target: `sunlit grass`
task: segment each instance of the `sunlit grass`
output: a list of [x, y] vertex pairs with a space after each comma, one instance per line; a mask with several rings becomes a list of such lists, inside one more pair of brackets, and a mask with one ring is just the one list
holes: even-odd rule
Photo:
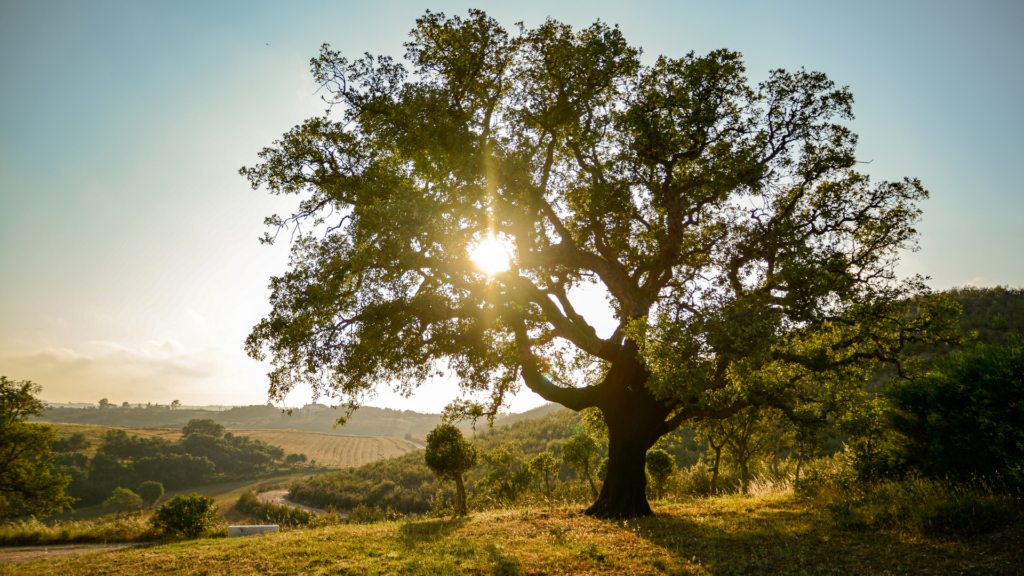
[[138, 574], [147, 573], [180, 574], [452, 574], [796, 574], [973, 573], [1012, 574], [1023, 562], [1020, 525], [974, 539], [935, 539], [886, 530], [845, 530], [832, 523], [828, 512], [810, 500], [786, 494], [756, 497], [728, 496], [655, 504], [655, 517], [624, 521], [597, 520], [580, 514], [580, 507], [517, 509], [475, 513], [467, 519], [421, 519], [330, 526], [245, 539], [206, 539], [111, 552], [84, 558], [71, 558], [0, 568], [0, 573], [37, 574]]

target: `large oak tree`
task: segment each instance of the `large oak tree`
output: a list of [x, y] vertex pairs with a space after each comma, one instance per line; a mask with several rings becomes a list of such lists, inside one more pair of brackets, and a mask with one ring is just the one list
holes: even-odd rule
[[[576, 410], [599, 408], [610, 432], [608, 477], [589, 513], [610, 518], [650, 514], [645, 497], [645, 454], [657, 439], [689, 419], [723, 417], [751, 405], [772, 405], [791, 415], [822, 413], [859, 390], [868, 363], [899, 360], [900, 349], [942, 318], [927, 301], [908, 310], [908, 298], [926, 290], [920, 280], [898, 283], [893, 270], [900, 250], [914, 248], [917, 203], [928, 195], [917, 180], [874, 183], [854, 169], [856, 136], [840, 122], [852, 119], [850, 92], [816, 72], [774, 70], [756, 87], [746, 80], [740, 54], [726, 50], [641, 61], [641, 51], [629, 45], [619, 30], [599, 22], [579, 32], [553, 20], [510, 34], [480, 11], [463, 19], [428, 13], [418, 20], [407, 45], [406, 64], [370, 55], [351, 61], [325, 46], [311, 67], [330, 107], [326, 114], [301, 123], [260, 154], [261, 164], [241, 170], [254, 187], [302, 197], [294, 214], [267, 218], [269, 226], [290, 229], [294, 244], [290, 271], [272, 280], [272, 311], [251, 333], [246, 348], [255, 359], [271, 358], [270, 395], [279, 398], [300, 384], [354, 408], [377, 387], [386, 384], [408, 394], [438, 371], [455, 373], [467, 394], [450, 409], [473, 417], [494, 413], [523, 384], [546, 399]], [[573, 306], [573, 293], [590, 283], [605, 291], [619, 326], [610, 335], [597, 332], [590, 312]]]

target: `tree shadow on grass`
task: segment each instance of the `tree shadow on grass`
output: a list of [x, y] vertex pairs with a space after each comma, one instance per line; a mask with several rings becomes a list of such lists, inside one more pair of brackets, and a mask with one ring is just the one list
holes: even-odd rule
[[447, 538], [453, 533], [469, 522], [468, 518], [454, 518], [450, 519], [441, 519], [407, 522], [402, 524], [399, 528], [399, 539], [403, 545], [410, 546], [438, 541], [443, 538]]
[[750, 507], [717, 508], [689, 511], [669, 508], [653, 517], [629, 521], [622, 526], [660, 548], [677, 562], [685, 572], [694, 573], [705, 571], [717, 574], [761, 574], [914, 573], [924, 570], [934, 573], [962, 572], [985, 574], [1015, 574], [1024, 553], [1007, 550], [1000, 559], [967, 542], [905, 537], [889, 532], [862, 530], [842, 530], [834, 527], [814, 510], [791, 505], [762, 505], [752, 502]]

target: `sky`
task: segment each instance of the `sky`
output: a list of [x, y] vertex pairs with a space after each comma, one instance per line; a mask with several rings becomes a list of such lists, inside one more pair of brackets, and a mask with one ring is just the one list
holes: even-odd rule
[[[408, 32], [425, 9], [464, 16], [470, 7], [482, 8], [511, 30], [519, 20], [532, 27], [549, 17], [583, 28], [598, 19], [620, 26], [629, 43], [643, 48], [645, 61], [725, 48], [742, 52], [752, 83], [778, 68], [819, 70], [854, 93], [856, 119], [848, 124], [859, 135], [862, 169], [877, 181], [917, 176], [931, 193], [919, 226], [921, 250], [903, 255], [899, 273], [929, 275], [931, 287], [1024, 285], [1024, 181], [1019, 176], [1024, 143], [1024, 34], [1024, 2], [736, 2], [423, 2], [246, 2], [0, 0], [0, 374], [43, 384], [43, 399], [52, 402], [120, 402], [246, 405], [266, 403], [268, 365], [247, 358], [242, 345], [253, 325], [268, 312], [269, 278], [287, 270], [288, 244], [259, 245], [264, 216], [289, 212], [296, 200], [252, 190], [237, 169], [257, 163], [257, 153], [299, 122], [324, 112], [308, 64], [325, 42], [350, 57], [367, 52], [401, 57]], [[454, 382], [431, 382], [409, 399], [384, 390], [366, 404], [438, 412], [456, 396]], [[579, 296], [604, 331], [611, 320], [599, 294]], [[510, 403], [516, 412], [544, 403], [526, 389]], [[296, 391], [285, 402], [292, 407], [309, 401], [308, 392]]]

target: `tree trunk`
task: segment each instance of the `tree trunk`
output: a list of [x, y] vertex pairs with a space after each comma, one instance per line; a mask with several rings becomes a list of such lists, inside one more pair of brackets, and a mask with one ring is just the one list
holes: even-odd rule
[[739, 461], [741, 476], [741, 488], [744, 495], [748, 494], [749, 484], [749, 472], [748, 463], [746, 459], [744, 459]]
[[457, 515], [463, 516], [467, 515], [466, 497], [463, 478], [460, 474], [455, 477], [456, 489], [456, 501]]
[[637, 360], [635, 345], [628, 344], [623, 358], [615, 364], [604, 384], [609, 384], [599, 406], [608, 425], [609, 441], [607, 475], [596, 501], [585, 513], [600, 518], [628, 518], [651, 515], [652, 511], [646, 497], [646, 453], [667, 430], [665, 420], [672, 410], [653, 396], [645, 386], [649, 375]]
[[715, 456], [712, 480], [711, 485], [711, 491], [712, 495], [717, 494], [717, 488], [719, 477], [721, 454], [723, 446], [716, 447], [712, 446], [715, 452]]

